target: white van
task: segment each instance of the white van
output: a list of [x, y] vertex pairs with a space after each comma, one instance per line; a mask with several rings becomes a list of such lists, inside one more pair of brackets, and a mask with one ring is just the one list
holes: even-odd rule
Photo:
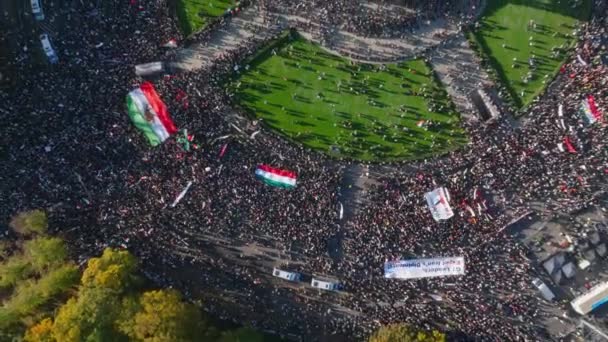
[[40, 35], [40, 40], [45, 54], [49, 60], [50, 64], [56, 64], [58, 61], [58, 57], [50, 42], [48, 35], [46, 33]]
[[338, 291], [340, 287], [338, 283], [324, 281], [317, 279], [313, 278], [311, 282], [311, 286], [317, 288], [329, 291]]
[[295, 272], [291, 272], [285, 271], [275, 268], [273, 270], [273, 276], [284, 279], [289, 281], [296, 282], [300, 280], [301, 276], [299, 273]]
[[32, 13], [35, 19], [35, 20], [40, 21], [44, 20], [45, 18], [40, 2], [40, 0], [31, 0], [31, 5]]
[[541, 292], [542, 297], [548, 301], [552, 301], [555, 297], [554, 293], [553, 293], [547, 285], [539, 278], [535, 278], [532, 282], [535, 287]]

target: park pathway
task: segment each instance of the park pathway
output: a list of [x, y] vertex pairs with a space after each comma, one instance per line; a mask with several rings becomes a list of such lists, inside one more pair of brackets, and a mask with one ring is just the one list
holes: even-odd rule
[[226, 25], [213, 32], [208, 42], [204, 43], [197, 42], [178, 51], [175, 60], [171, 65], [174, 69], [186, 71], [192, 71], [211, 66], [220, 56], [227, 52], [233, 51], [246, 41], [254, 39], [262, 39], [270, 37], [282, 30], [279, 27], [271, 28], [264, 24], [263, 17], [259, 15], [259, 10], [253, 6], [245, 9], [238, 16], [232, 17]]
[[[372, 63], [394, 62], [410, 59], [422, 54], [428, 49], [438, 45], [447, 38], [457, 33], [456, 25], [444, 19], [439, 19], [434, 21], [423, 23], [421, 27], [406, 36], [398, 38], [376, 38], [360, 36], [334, 27], [330, 27], [330, 33], [326, 35], [328, 40], [324, 40], [318, 32], [318, 27], [312, 24], [313, 32], [299, 30], [300, 34], [308, 40], [318, 43], [327, 51], [359, 62]], [[280, 15], [281, 19], [290, 25], [310, 25], [309, 21], [300, 17], [292, 15]]]
[[335, 27], [329, 27], [330, 33], [326, 41], [320, 33], [320, 28], [317, 24], [299, 16], [274, 13], [264, 16], [263, 11], [254, 5], [243, 10], [239, 15], [232, 18], [221, 28], [211, 33], [210, 39], [205, 43], [196, 42], [178, 51], [175, 60], [171, 65], [175, 70], [192, 71], [208, 67], [221, 55], [236, 49], [245, 42], [255, 39], [263, 39], [272, 37], [289, 27], [310, 27], [310, 30], [298, 29], [299, 33], [307, 39], [319, 44], [328, 51], [356, 61], [371, 63], [392, 62], [410, 59], [420, 55], [432, 48], [437, 46], [447, 39], [458, 34], [457, 23], [442, 19], [426, 22], [406, 36], [399, 38], [378, 38], [362, 37]]
[[492, 86], [489, 77], [484, 69], [480, 65], [478, 58], [475, 53], [470, 47], [466, 38], [462, 32], [454, 39], [439, 46], [433, 51], [429, 55], [432, 66], [451, 97], [461, 115], [466, 119], [474, 119], [473, 113], [474, 109], [470, 99], [470, 94], [474, 91], [478, 89]]
[[[211, 33], [210, 39], [206, 42], [196, 42], [178, 51], [171, 65], [174, 70], [192, 71], [211, 66], [219, 57], [250, 41], [271, 38], [289, 27], [307, 27], [308, 29], [299, 29], [299, 33], [306, 39], [318, 43], [329, 52], [357, 61], [371, 63], [392, 62], [410, 59], [415, 57], [428, 56], [434, 69], [464, 119], [476, 119], [470, 96], [471, 92], [482, 87], [491, 89], [492, 85], [485, 71], [480, 66], [479, 60], [468, 44], [463, 32], [459, 30], [456, 23], [443, 19], [425, 22], [410, 34], [397, 38], [378, 38], [362, 37], [335, 27], [324, 27], [331, 33], [322, 35], [321, 28], [317, 24], [299, 16], [274, 13], [266, 13], [254, 5], [243, 10], [239, 15], [232, 18], [221, 28]], [[476, 11], [480, 13], [485, 4], [483, 0]]]

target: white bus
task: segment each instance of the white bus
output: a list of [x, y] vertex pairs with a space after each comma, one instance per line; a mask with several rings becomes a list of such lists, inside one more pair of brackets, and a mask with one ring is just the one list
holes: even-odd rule
[[273, 270], [273, 276], [284, 279], [289, 281], [296, 282], [300, 280], [301, 276], [299, 273], [295, 272], [291, 272], [285, 271], [275, 268]]
[[35, 19], [35, 20], [40, 21], [44, 20], [45, 18], [40, 2], [40, 0], [31, 0], [31, 5], [32, 13]]
[[313, 278], [311, 282], [311, 286], [317, 288], [329, 291], [337, 291], [341, 288], [340, 287], [339, 283], [335, 282], [325, 281]]
[[59, 60], [57, 55], [55, 51], [52, 46], [48, 36], [46, 33], [40, 35], [40, 39], [43, 50], [48, 59], [51, 64], [56, 64]]

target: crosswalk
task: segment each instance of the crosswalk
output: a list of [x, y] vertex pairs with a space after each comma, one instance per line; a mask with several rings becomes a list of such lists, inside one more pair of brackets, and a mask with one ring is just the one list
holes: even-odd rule
[[47, 33], [51, 38], [54, 38], [57, 34], [57, 32], [53, 25], [46, 21], [42, 22], [40, 22], [39, 21], [38, 26], [41, 32]]

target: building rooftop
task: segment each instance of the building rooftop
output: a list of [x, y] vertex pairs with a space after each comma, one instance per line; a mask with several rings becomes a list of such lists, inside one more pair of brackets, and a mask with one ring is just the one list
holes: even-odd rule
[[535, 264], [540, 276], [546, 284], [552, 288], [559, 299], [571, 300], [586, 292], [591, 288], [601, 282], [608, 281], [608, 263], [605, 259], [607, 253], [608, 231], [605, 214], [596, 207], [573, 216], [544, 220], [537, 216], [529, 216], [510, 226], [509, 232], [519, 239], [527, 246], [531, 253], [530, 258]]

